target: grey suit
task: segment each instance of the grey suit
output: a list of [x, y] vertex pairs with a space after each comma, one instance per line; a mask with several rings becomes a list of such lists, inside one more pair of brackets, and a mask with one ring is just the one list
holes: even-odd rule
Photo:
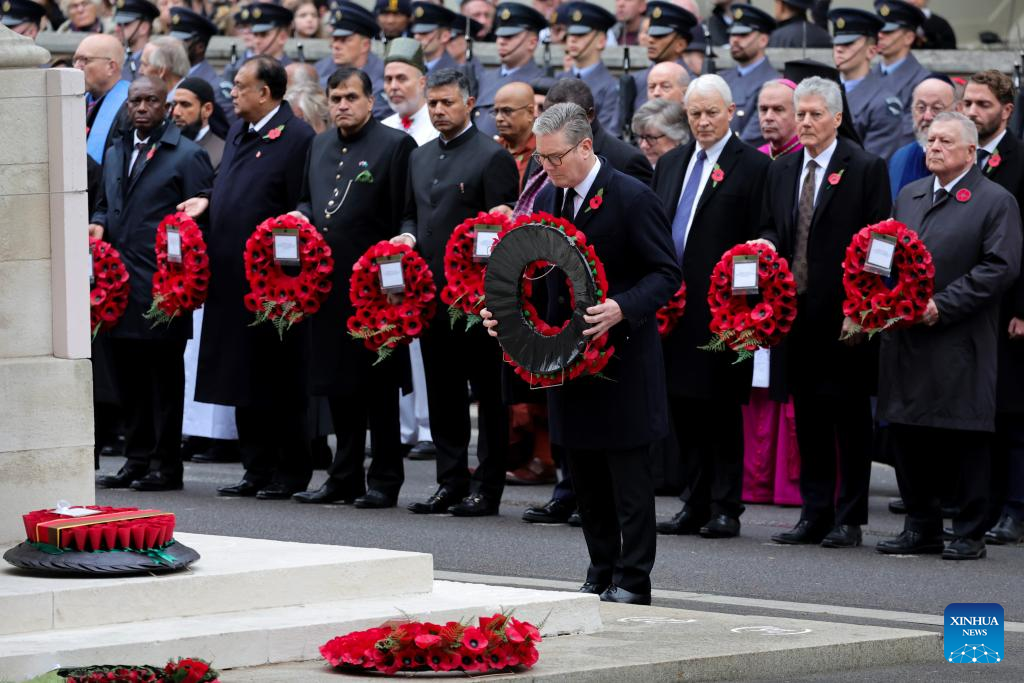
[[780, 73], [772, 67], [766, 57], [758, 66], [745, 75], [741, 75], [737, 67], [722, 71], [719, 75], [729, 84], [736, 107], [736, 112], [729, 127], [745, 142], [756, 147], [765, 144], [759, 127], [758, 106], [758, 98], [761, 87], [767, 81], [780, 78]]
[[912, 119], [900, 96], [888, 89], [886, 80], [871, 72], [851, 90], [846, 91], [847, 101], [849, 105], [854, 127], [861, 139], [864, 149], [887, 160], [900, 148], [913, 141], [912, 127], [905, 124]]
[[[620, 130], [619, 99], [619, 83], [618, 78], [612, 75], [603, 62], [599, 62], [596, 67], [579, 77], [589, 86], [594, 98], [596, 115], [602, 126], [617, 135]], [[573, 71], [566, 71], [559, 74], [555, 77], [559, 79], [577, 77]]]
[[209, 156], [214, 172], [218, 169], [223, 155], [225, 143], [223, 139], [216, 135], [210, 130], [197, 144], [206, 151]]
[[920, 82], [930, 77], [931, 72], [923, 67], [911, 52], [899, 67], [886, 76], [881, 69], [881, 64], [876, 64], [871, 70], [871, 75], [880, 78], [886, 89], [875, 96], [884, 99], [890, 97], [894, 94], [899, 97], [903, 107], [903, 115], [901, 119], [901, 135], [905, 140], [903, 145], [913, 139], [913, 123], [910, 111], [912, 106], [913, 90]]

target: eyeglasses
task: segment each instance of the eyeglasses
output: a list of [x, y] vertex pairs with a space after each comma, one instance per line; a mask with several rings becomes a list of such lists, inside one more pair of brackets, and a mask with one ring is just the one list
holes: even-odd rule
[[526, 105], [519, 107], [504, 107], [492, 109], [490, 113], [494, 117], [501, 116], [506, 118], [510, 117], [515, 112], [527, 109], [533, 109], [535, 105]]
[[659, 135], [636, 135], [635, 138], [638, 144], [645, 143], [649, 145], [652, 145], [659, 140], [667, 136], [664, 134]]
[[95, 60], [104, 60], [113, 61], [112, 59], [107, 57], [91, 56], [85, 56], [75, 55], [72, 60], [72, 65], [76, 67], [81, 65], [85, 65]]
[[561, 154], [540, 154], [535, 152], [531, 156], [532, 159], [537, 162], [542, 164], [546, 162], [553, 167], [557, 167], [561, 166], [563, 158], [578, 147], [581, 144], [582, 140], [577, 143]]

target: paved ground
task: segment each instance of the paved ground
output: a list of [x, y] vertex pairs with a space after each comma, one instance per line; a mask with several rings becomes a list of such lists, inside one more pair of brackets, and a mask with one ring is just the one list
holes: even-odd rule
[[[944, 607], [951, 602], [998, 602], [1004, 606], [1008, 622], [1024, 622], [1024, 591], [1020, 590], [1024, 567], [1024, 547], [990, 547], [987, 560], [961, 563], [942, 561], [935, 557], [888, 557], [873, 551], [874, 542], [899, 532], [903, 519], [887, 512], [886, 500], [897, 493], [892, 469], [876, 464], [873, 475], [870, 522], [864, 533], [867, 547], [849, 550], [778, 546], [770, 542], [770, 535], [797, 522], [799, 509], [751, 505], [744, 515], [741, 538], [715, 541], [691, 537], [659, 537], [658, 559], [653, 576], [657, 606], [830, 620], [894, 627], [938, 630]], [[364, 511], [345, 506], [309, 506], [292, 503], [215, 497], [215, 487], [241, 479], [241, 465], [186, 464], [186, 489], [181, 492], [144, 494], [127, 491], [97, 491], [98, 503], [117, 505], [149, 505], [175, 511], [182, 531], [430, 552], [434, 555], [435, 570], [460, 575], [482, 575], [487, 582], [565, 588], [581, 581], [587, 561], [580, 530], [560, 525], [531, 525], [519, 521], [522, 508], [546, 501], [550, 487], [508, 487], [499, 517], [476, 519], [413, 515], [403, 510], [406, 503], [426, 498], [434, 489], [434, 462], [408, 462], [399, 508], [381, 511]], [[1024, 667], [1014, 662], [1024, 660], [1024, 625], [1014, 631], [1007, 629], [1007, 661], [996, 666], [941, 668], [916, 665], [811, 678], [836, 682], [896, 680], [1024, 681]], [[679, 507], [674, 498], [657, 499], [658, 518], [669, 518]], [[121, 463], [119, 458], [104, 458], [103, 471], [114, 471]], [[318, 486], [325, 475], [317, 471], [312, 486]]]

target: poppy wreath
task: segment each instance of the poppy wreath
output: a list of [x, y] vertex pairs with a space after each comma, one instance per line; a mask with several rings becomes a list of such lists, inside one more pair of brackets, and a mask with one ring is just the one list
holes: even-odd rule
[[538, 659], [536, 644], [542, 641], [539, 630], [530, 623], [517, 620], [510, 615], [498, 613], [490, 617], [479, 617], [476, 627], [450, 621], [443, 625], [426, 622], [413, 622], [391, 625], [355, 632], [332, 639], [320, 647], [321, 654], [333, 667], [350, 670], [371, 670], [390, 675], [400, 672], [433, 671], [461, 671], [476, 673], [530, 669]]
[[[866, 332], [871, 336], [888, 328], [910, 326], [920, 319], [934, 293], [935, 267], [930, 253], [915, 232], [902, 223], [891, 219], [861, 229], [852, 239], [843, 262], [843, 284], [846, 296], [843, 306], [844, 315], [851, 319], [855, 326], [852, 332]], [[872, 234], [888, 235], [896, 239], [892, 265], [893, 286], [887, 286], [886, 277], [863, 270]]]
[[[734, 350], [737, 354], [736, 363], [751, 358], [758, 348], [769, 348], [778, 344], [790, 330], [796, 315], [796, 285], [787, 261], [772, 249], [760, 244], [740, 244], [726, 251], [713, 269], [707, 299], [711, 312], [710, 330], [715, 337], [700, 349], [712, 351]], [[734, 256], [754, 256], [758, 256], [758, 291], [761, 301], [751, 306], [750, 295], [734, 295], [732, 291], [733, 261]]]
[[210, 663], [197, 658], [182, 658], [170, 661], [162, 668], [149, 665], [109, 665], [58, 669], [57, 676], [65, 677], [66, 683], [219, 683], [219, 672], [211, 667]]
[[90, 236], [89, 242], [92, 258], [93, 282], [90, 293], [90, 314], [93, 340], [98, 333], [115, 327], [127, 308], [129, 289], [129, 275], [118, 251], [111, 244]]
[[[154, 327], [159, 324], [169, 324], [182, 313], [196, 310], [205, 302], [210, 274], [207, 247], [201, 231], [193, 219], [182, 211], [165, 217], [157, 228], [155, 245], [157, 269], [154, 274], [152, 290], [153, 300], [150, 308], [143, 316], [148, 320], [154, 320]], [[175, 263], [168, 260], [167, 227], [177, 228], [181, 244], [181, 263]]]
[[684, 280], [680, 287], [667, 303], [656, 312], [656, 316], [659, 334], [663, 337], [667, 336], [674, 328], [685, 311], [686, 299], [686, 286]]
[[[356, 311], [346, 322], [351, 337], [362, 340], [366, 348], [377, 353], [375, 364], [385, 359], [401, 344], [407, 344], [424, 333], [436, 311], [437, 290], [432, 273], [423, 258], [408, 245], [395, 245], [385, 241], [381, 241], [368, 249], [355, 263], [350, 281], [349, 298]], [[381, 289], [378, 259], [400, 256], [405, 290], [400, 302], [394, 304]]]
[[[495, 258], [493, 253], [486, 276], [485, 290], [498, 286], [503, 291], [510, 275], [515, 278], [518, 294], [513, 307], [503, 312], [501, 317], [513, 317], [517, 312], [525, 323], [525, 329], [507, 326], [515, 331], [503, 340], [504, 331], [499, 330], [499, 339], [505, 348], [504, 358], [512, 367], [516, 375], [534, 387], [557, 386], [585, 375], [600, 375], [615, 352], [606, 333], [596, 338], [580, 337], [585, 326], [577, 297], [577, 290], [572, 277], [567, 277], [570, 299], [578, 305], [571, 318], [561, 325], [552, 325], [544, 321], [531, 300], [533, 282], [556, 266], [568, 274], [572, 267], [571, 259], [561, 262], [529, 259], [524, 262], [520, 254], [525, 253], [519, 245], [503, 249], [500, 242], [509, 234], [526, 226], [539, 231], [555, 229], [570, 247], [562, 256], [574, 256], [585, 264], [587, 278], [592, 282], [593, 305], [607, 300], [608, 282], [604, 267], [593, 246], [587, 243], [585, 235], [570, 222], [543, 212], [521, 215], [514, 224], [503, 229], [495, 246], [495, 253], [501, 250], [509, 253], [508, 263], [502, 265], [503, 273], [494, 272]], [[569, 359], [566, 363], [550, 371], [532, 371], [506, 351], [510, 347], [527, 349], [535, 357], [543, 358], [545, 366], [557, 359]], [[529, 336], [544, 338], [560, 337], [545, 346], [548, 352], [541, 352]], [[535, 245], [543, 233], [538, 231], [534, 239], [523, 239], [523, 246]], [[564, 248], [566, 243], [556, 239], [552, 246]], [[488, 305], [494, 314], [501, 307]]]
[[[317, 312], [331, 290], [332, 284], [330, 277], [334, 266], [330, 248], [321, 234], [307, 221], [287, 214], [263, 221], [246, 241], [244, 256], [246, 275], [251, 291], [243, 297], [246, 308], [256, 314], [254, 325], [271, 321], [282, 340], [285, 331], [305, 318]], [[300, 273], [294, 276], [286, 274], [274, 258], [274, 229], [294, 230], [298, 232]]]
[[445, 248], [444, 269], [446, 284], [440, 293], [441, 301], [447, 305], [452, 328], [460, 318], [466, 317], [465, 329], [469, 329], [482, 320], [479, 314], [484, 304], [484, 276], [487, 262], [474, 260], [477, 225], [485, 225], [499, 228], [499, 233], [510, 225], [507, 217], [499, 213], [486, 213], [480, 212], [477, 217], [467, 219], [453, 230]]
[[53, 510], [38, 510], [23, 515], [23, 521], [29, 543], [45, 546], [43, 550], [96, 552], [117, 550], [134, 551], [146, 551], [163, 548], [173, 541], [176, 515], [156, 510], [142, 510], [132, 507], [84, 506], [90, 510], [96, 510], [95, 514], [82, 517], [72, 517]]

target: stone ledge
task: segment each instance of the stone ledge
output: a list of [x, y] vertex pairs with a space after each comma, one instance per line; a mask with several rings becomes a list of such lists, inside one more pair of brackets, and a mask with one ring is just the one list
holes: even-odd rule
[[[0, 430], [0, 459], [8, 452], [81, 446], [92, 447], [94, 436], [92, 409], [92, 370], [89, 360], [66, 360], [45, 356], [0, 359], [0, 387], [4, 387], [0, 399], [0, 415], [3, 415], [4, 428]], [[48, 305], [45, 313], [48, 319], [50, 312]]]
[[[0, 453], [0, 499], [3, 503], [4, 514], [0, 519], [0, 549], [24, 539], [25, 533], [20, 514], [29, 511], [52, 507], [60, 500], [71, 500], [81, 504], [92, 504], [96, 498], [93, 480], [93, 449], [91, 445]], [[0, 614], [25, 614], [26, 623], [18, 628], [32, 629], [43, 623], [6, 601], [17, 599], [0, 588]], [[0, 622], [0, 635], [14, 622]], [[91, 414], [91, 404], [83, 410]]]

